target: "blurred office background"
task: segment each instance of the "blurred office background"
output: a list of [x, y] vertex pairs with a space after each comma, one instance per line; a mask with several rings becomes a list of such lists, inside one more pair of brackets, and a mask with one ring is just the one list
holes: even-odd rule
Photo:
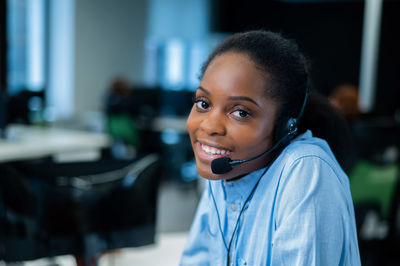
[[400, 217], [399, 203], [400, 91], [398, 87], [400, 44], [398, 33], [400, 2], [392, 0], [328, 0], [273, 0], [267, 1], [200, 0], [0, 0], [0, 265], [96, 265], [97, 261], [102, 265], [177, 265], [201, 192], [203, 183], [197, 175], [185, 123], [192, 104], [191, 95], [199, 83], [198, 76], [202, 64], [215, 46], [230, 33], [261, 28], [282, 32], [287, 37], [296, 39], [304, 53], [311, 59], [313, 88], [329, 98], [345, 115], [351, 127], [353, 152], [343, 167], [349, 175], [355, 208], [363, 265], [399, 265]]

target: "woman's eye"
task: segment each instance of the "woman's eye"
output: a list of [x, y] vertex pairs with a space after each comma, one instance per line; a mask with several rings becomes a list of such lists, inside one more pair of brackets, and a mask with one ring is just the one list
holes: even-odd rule
[[250, 114], [247, 112], [243, 110], [237, 110], [232, 113], [232, 114], [237, 117], [241, 118], [245, 118], [249, 117]]
[[205, 110], [209, 108], [209, 104], [206, 102], [202, 100], [197, 100], [196, 103], [197, 108]]

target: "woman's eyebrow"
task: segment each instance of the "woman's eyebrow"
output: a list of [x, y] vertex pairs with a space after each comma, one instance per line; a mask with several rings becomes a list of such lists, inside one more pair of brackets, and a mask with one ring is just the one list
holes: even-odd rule
[[[230, 96], [229, 95], [228, 100], [237, 101], [246, 101], [250, 102], [254, 104], [260, 108], [261, 108], [257, 102], [250, 98], [246, 96]], [[210, 92], [200, 86], [196, 89], [203, 91], [205, 94], [210, 95]]]
[[208, 95], [210, 95], [210, 92], [203, 88], [204, 87], [199, 86], [197, 89], [202, 91]]
[[261, 108], [254, 100], [248, 97], [244, 96], [231, 96], [227, 98], [230, 100], [236, 101], [240, 100], [238, 101], [242, 100], [240, 101], [246, 101], [250, 102], [254, 104], [260, 108]]

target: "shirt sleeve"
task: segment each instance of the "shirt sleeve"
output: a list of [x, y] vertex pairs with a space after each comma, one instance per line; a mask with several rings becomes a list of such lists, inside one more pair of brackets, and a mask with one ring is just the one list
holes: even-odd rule
[[209, 195], [208, 190], [208, 186], [206, 186], [199, 203], [197, 209], [189, 234], [183, 253], [181, 257], [180, 266], [190, 266], [194, 265], [203, 266], [210, 265], [210, 260], [208, 251], [209, 243], [209, 237], [207, 228], [209, 223], [209, 217], [208, 208], [210, 205]]
[[347, 178], [344, 173], [338, 175], [337, 170], [342, 171], [337, 167], [336, 171], [328, 162], [317, 156], [309, 156], [295, 160], [289, 168], [283, 170], [276, 198], [274, 229], [272, 240], [272, 246], [271, 259], [272, 265], [302, 265], [306, 266], [319, 265], [348, 265], [346, 257], [350, 247], [348, 237], [351, 233], [349, 226], [353, 217], [350, 210], [353, 206], [351, 200]]

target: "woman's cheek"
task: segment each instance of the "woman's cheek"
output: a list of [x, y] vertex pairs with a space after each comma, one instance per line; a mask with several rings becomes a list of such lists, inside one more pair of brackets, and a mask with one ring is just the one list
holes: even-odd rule
[[196, 127], [195, 126], [196, 123], [195, 122], [193, 111], [193, 107], [192, 110], [189, 115], [187, 121], [186, 125], [187, 127], [188, 132], [191, 138], [192, 138], [192, 134], [194, 131]]

